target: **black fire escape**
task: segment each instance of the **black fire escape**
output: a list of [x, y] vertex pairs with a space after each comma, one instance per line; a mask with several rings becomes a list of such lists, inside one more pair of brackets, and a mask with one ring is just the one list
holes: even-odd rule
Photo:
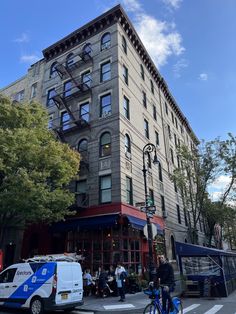
[[53, 101], [58, 108], [63, 114], [59, 119], [61, 121], [53, 121], [52, 127], [61, 141], [65, 142], [65, 134], [82, 128], [89, 127], [89, 106], [86, 111], [86, 106], [77, 110], [72, 110], [73, 99], [75, 99], [83, 94], [91, 92], [90, 84], [91, 86], [91, 80], [90, 75], [86, 77], [81, 76], [81, 77], [76, 76], [77, 69], [84, 63], [92, 62], [93, 60], [91, 54], [92, 51], [90, 47], [82, 50], [79, 54], [73, 56], [74, 62], [59, 63], [59, 62], [55, 65], [55, 69], [61, 79], [69, 79], [65, 84], [62, 92], [61, 88], [55, 89], [55, 94], [52, 98]]

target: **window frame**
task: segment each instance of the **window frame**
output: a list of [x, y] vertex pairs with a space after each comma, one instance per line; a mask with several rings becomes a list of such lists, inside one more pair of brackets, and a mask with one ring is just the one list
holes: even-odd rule
[[[47, 98], [46, 107], [50, 107], [54, 105], [55, 103], [53, 99], [51, 98], [54, 97], [56, 94], [56, 89], [54, 88], [52, 88], [48, 90], [47, 93]], [[50, 98], [50, 93], [51, 93], [54, 92], [54, 96], [53, 94]]]
[[[103, 132], [100, 137], [99, 144], [99, 158], [101, 158], [111, 156], [111, 136], [110, 132], [106, 131], [107, 132]], [[103, 137], [107, 136], [105, 135], [109, 135], [109, 141], [102, 144]], [[105, 145], [108, 145], [108, 147], [105, 147]]]
[[[111, 34], [110, 32], [106, 32], [106, 33], [102, 35], [101, 40], [101, 51], [103, 51], [110, 48], [111, 46]], [[106, 37], [108, 37], [108, 41], [106, 38]], [[106, 39], [106, 41], [104, 40]]]
[[[112, 178], [110, 173], [109, 175], [99, 176], [99, 203], [102, 204], [106, 204], [111, 203], [112, 199]], [[106, 178], [110, 178], [110, 186], [107, 188], [102, 188], [102, 180]], [[106, 191], [110, 191], [110, 200], [108, 201], [102, 201], [103, 199], [103, 194], [104, 190], [106, 193]]]
[[129, 85], [128, 70], [128, 69], [123, 63], [123, 74], [124, 82], [127, 84], [125, 85]]
[[[100, 82], [105, 82], [111, 79], [111, 61], [110, 60], [103, 62], [100, 66]], [[109, 63], [109, 70], [105, 72], [103, 70], [106, 65], [108, 65]], [[109, 72], [109, 77], [105, 79], [104, 80], [104, 75], [107, 75]]]
[[128, 176], [126, 176], [126, 203], [130, 205], [133, 205], [133, 193], [132, 178]]
[[[85, 121], [88, 122], [90, 121], [90, 103], [89, 101], [85, 101], [85, 102], [79, 104], [79, 115], [80, 119]], [[85, 109], [83, 107], [87, 106], [88, 106], [88, 111], [86, 111], [85, 113], [81, 113], [83, 112], [81, 111]], [[87, 118], [84, 119], [85, 115]]]
[[[111, 114], [112, 110], [112, 104], [111, 93], [106, 93], [108, 94], [101, 95], [100, 98], [100, 118]], [[103, 103], [102, 103], [105, 98], [109, 96], [110, 98], [110, 103], [108, 104], [103, 105]], [[107, 111], [103, 110], [104, 108], [108, 108], [107, 107], [111, 109]]]
[[145, 75], [144, 68], [142, 64], [140, 64], [140, 73], [141, 77], [143, 80], [144, 82], [145, 80]]
[[144, 128], [145, 136], [148, 140], [149, 138], [149, 125], [148, 120], [144, 118]]
[[122, 37], [122, 47], [125, 54], [127, 55], [127, 42], [123, 34]]
[[123, 103], [124, 115], [129, 121], [130, 119], [130, 103], [129, 98], [124, 95], [123, 99]]

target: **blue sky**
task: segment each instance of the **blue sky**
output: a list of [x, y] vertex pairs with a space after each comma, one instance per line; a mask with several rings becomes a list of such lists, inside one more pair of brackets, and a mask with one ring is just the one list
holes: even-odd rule
[[[134, 25], [147, 49], [167, 83], [169, 88], [199, 139], [211, 140], [219, 136], [224, 139], [229, 131], [236, 135], [236, 125], [235, 121], [236, 113], [236, 64], [235, 60], [236, 52], [236, 21], [235, 17], [236, 7], [236, 0], [120, 0], [122, 4]], [[0, 26], [1, 50], [0, 67], [1, 71], [0, 80], [0, 88], [25, 75], [29, 66], [42, 57], [42, 50], [120, 2], [114, 0], [92, 0], [88, 1], [74, 0], [39, 0], [2, 0], [0, 6]]]

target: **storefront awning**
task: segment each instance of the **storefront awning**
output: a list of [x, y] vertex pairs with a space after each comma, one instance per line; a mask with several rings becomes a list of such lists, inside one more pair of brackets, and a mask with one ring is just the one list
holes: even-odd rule
[[90, 229], [88, 230], [97, 229], [114, 226], [116, 222], [118, 217], [118, 214], [114, 214], [112, 215], [107, 215], [92, 217], [83, 218], [70, 220], [63, 222], [59, 222], [52, 225], [51, 230], [55, 232], [63, 231], [66, 232], [75, 230]]
[[[134, 229], [143, 230], [143, 229], [147, 222], [146, 221], [146, 220], [132, 216], [128, 215], [126, 215], [131, 225]], [[161, 226], [159, 224], [155, 223], [155, 225], [157, 229], [157, 234], [162, 235], [163, 235], [163, 230]]]

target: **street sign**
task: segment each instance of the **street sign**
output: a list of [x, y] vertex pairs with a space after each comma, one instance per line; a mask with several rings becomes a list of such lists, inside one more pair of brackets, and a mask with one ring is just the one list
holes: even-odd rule
[[136, 208], [137, 207], [140, 207], [145, 206], [145, 202], [139, 202], [135, 203]]
[[[151, 223], [152, 233], [152, 239], [154, 239], [157, 234], [157, 228], [155, 224], [153, 223]], [[148, 239], [148, 234], [147, 223], [144, 227], [143, 231], [146, 238]]]

